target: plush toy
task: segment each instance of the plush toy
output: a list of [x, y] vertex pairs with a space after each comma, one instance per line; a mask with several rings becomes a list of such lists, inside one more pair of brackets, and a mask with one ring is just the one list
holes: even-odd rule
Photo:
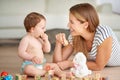
[[89, 74], [93, 73], [92, 72], [91, 70], [88, 70], [88, 68], [86, 64], [86, 57], [82, 52], [78, 52], [73, 59], [74, 66], [75, 67], [71, 68], [71, 72], [77, 77], [80, 77], [81, 78], [88, 75]]

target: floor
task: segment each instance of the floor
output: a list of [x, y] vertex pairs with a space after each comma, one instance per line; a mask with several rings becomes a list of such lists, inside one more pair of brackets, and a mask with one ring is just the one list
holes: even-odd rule
[[[22, 60], [18, 57], [17, 53], [17, 49], [19, 41], [17, 42], [14, 41], [10, 43], [2, 43], [4, 42], [0, 43], [0, 73], [4, 71], [6, 71], [10, 74], [13, 75], [14, 78], [15, 74], [19, 74], [20, 72], [20, 66], [22, 62]], [[120, 80], [119, 73], [120, 75], [120, 67], [105, 67], [105, 69], [101, 71], [98, 72], [100, 72], [102, 76], [108, 77], [108, 80]], [[48, 62], [52, 61], [52, 54], [45, 54], [45, 56]], [[35, 80], [33, 78], [29, 78], [28, 80]]]

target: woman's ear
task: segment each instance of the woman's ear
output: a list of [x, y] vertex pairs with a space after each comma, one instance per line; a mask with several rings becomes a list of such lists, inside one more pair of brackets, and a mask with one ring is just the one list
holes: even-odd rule
[[88, 22], [85, 22], [83, 23], [85, 28], [89, 27], [88, 26]]

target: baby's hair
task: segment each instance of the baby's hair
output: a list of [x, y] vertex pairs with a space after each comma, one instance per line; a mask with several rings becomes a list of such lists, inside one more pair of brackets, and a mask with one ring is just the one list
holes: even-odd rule
[[25, 17], [24, 24], [26, 31], [27, 32], [29, 32], [31, 28], [36, 26], [42, 19], [46, 20], [46, 18], [41, 14], [36, 12], [32, 12], [30, 13]]

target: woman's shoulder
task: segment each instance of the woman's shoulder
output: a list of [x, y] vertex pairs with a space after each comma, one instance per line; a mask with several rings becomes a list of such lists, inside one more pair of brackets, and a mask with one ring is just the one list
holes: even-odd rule
[[104, 25], [99, 25], [96, 30], [97, 33], [104, 34], [109, 34], [113, 33], [113, 31], [111, 27]]
[[112, 28], [110, 26], [104, 25], [99, 25], [97, 28], [97, 29], [102, 30], [108, 30], [112, 31]]

